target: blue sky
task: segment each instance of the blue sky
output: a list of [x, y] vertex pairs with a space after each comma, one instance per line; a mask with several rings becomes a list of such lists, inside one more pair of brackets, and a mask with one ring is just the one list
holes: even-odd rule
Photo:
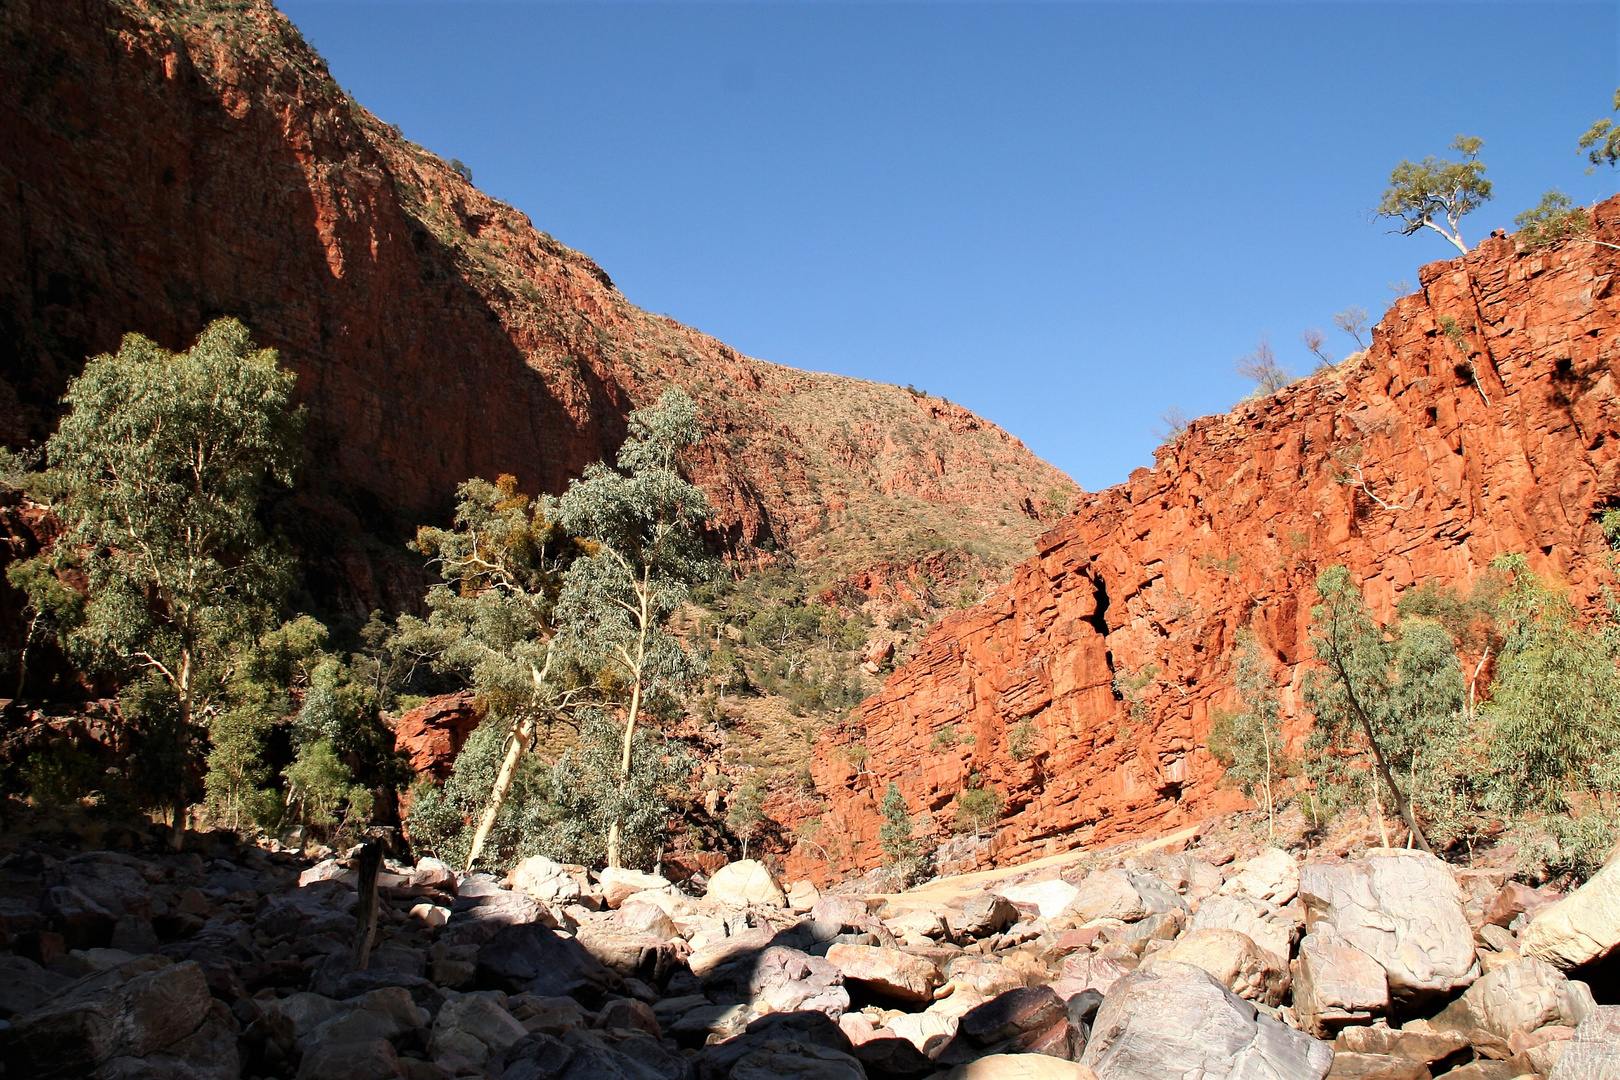
[[1557, 186], [1584, 203], [1620, 190], [1620, 174], [1586, 174], [1574, 141], [1609, 109], [1620, 75], [1620, 5], [1606, 4], [1131, 3], [504, 3], [280, 0], [347, 90], [413, 140], [472, 167], [479, 187], [527, 212], [539, 227], [596, 259], [632, 301], [697, 327], [760, 359], [917, 387], [966, 405], [1000, 423], [1091, 490], [1150, 462], [1159, 415], [1173, 405], [1195, 415], [1226, 410], [1249, 389], [1231, 364], [1268, 336], [1283, 363], [1310, 370], [1300, 332], [1322, 327], [1339, 355], [1354, 345], [1332, 328], [1332, 314], [1354, 303], [1380, 315], [1398, 283], [1453, 250], [1437, 235], [1395, 236], [1369, 217], [1396, 161], [1444, 151], [1457, 132], [1480, 136], [1498, 198], [1463, 223], [1473, 243]]

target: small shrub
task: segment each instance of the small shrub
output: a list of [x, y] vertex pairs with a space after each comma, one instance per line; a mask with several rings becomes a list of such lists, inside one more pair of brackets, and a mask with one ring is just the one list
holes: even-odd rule
[[1024, 718], [1010, 730], [1007, 744], [1010, 755], [1017, 761], [1021, 762], [1029, 758], [1037, 751], [1037, 731], [1032, 720]]
[[959, 792], [955, 798], [956, 806], [955, 826], [958, 832], [972, 832], [977, 840], [982, 830], [1000, 819], [1004, 806], [1004, 798], [994, 789], [979, 787], [971, 787]]

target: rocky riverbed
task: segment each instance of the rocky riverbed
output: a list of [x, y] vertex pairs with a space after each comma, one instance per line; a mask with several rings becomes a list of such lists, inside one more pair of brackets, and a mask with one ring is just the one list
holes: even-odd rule
[[1620, 1007], [1599, 1004], [1609, 954], [1620, 942], [1620, 863], [1566, 897], [1404, 849], [1307, 862], [1275, 848], [1225, 863], [1170, 847], [892, 894], [862, 891], [864, 879], [823, 894], [804, 881], [783, 886], [762, 863], [746, 861], [679, 883], [631, 870], [589, 871], [531, 858], [502, 881], [425, 859], [413, 866], [384, 860], [370, 886], [366, 853], [323, 860], [197, 836], [198, 849], [177, 853], [72, 852], [26, 842], [0, 863], [0, 1048], [6, 1077], [165, 1078], [613, 1080], [923, 1080], [1240, 1080], [1591, 1079], [1620, 1076]]

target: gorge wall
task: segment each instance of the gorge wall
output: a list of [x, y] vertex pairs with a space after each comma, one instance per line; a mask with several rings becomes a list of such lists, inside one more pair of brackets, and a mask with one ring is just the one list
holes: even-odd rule
[[[825, 806], [814, 842], [794, 849], [795, 869], [817, 875], [879, 863], [877, 803], [893, 780], [924, 830], [948, 828], [954, 797], [975, 773], [1007, 795], [1008, 815], [993, 857], [1011, 862], [1050, 850], [1181, 827], [1239, 803], [1205, 746], [1213, 706], [1232, 705], [1231, 664], [1235, 631], [1250, 623], [1274, 659], [1289, 732], [1303, 735], [1300, 695], [1316, 573], [1337, 562], [1351, 568], [1381, 620], [1390, 617], [1399, 592], [1424, 579], [1467, 584], [1498, 554], [1518, 551], [1589, 604], [1610, 574], [1597, 513], [1620, 500], [1617, 251], [1585, 242], [1526, 254], [1498, 235], [1463, 258], [1422, 268], [1419, 293], [1400, 299], [1377, 325], [1368, 351], [1275, 394], [1195, 422], [1125, 483], [1090, 496], [1044, 537], [1007, 587], [934, 627], [905, 666], [818, 747], [814, 780]], [[1597, 207], [1598, 235], [1612, 242], [1620, 232], [1620, 198]], [[1115, 690], [1116, 674], [1134, 684], [1150, 672], [1131, 711]], [[1034, 752], [1018, 761], [1008, 747], [1021, 722]], [[1448, 317], [1465, 332], [1459, 347], [1441, 329]], [[863, 744], [867, 758], [858, 768], [850, 744]]]
[[0, 10], [0, 320], [0, 440], [14, 447], [37, 442], [53, 428], [61, 392], [89, 355], [113, 349], [128, 330], [182, 349], [211, 317], [237, 315], [299, 375], [297, 395], [309, 410], [310, 469], [300, 494], [280, 515], [302, 550], [317, 599], [354, 612], [409, 606], [421, 593], [400, 541], [420, 522], [445, 520], [457, 482], [511, 472], [527, 491], [557, 491], [587, 463], [612, 454], [624, 435], [626, 413], [676, 383], [696, 397], [711, 428], [694, 471], [718, 508], [717, 540], [736, 554], [780, 547], [830, 561], [830, 572], [857, 572], [919, 535], [924, 549], [971, 542], [1003, 564], [1022, 557], [1068, 480], [999, 428], [950, 403], [886, 385], [789, 369], [746, 357], [711, 337], [630, 304], [593, 260], [562, 245], [349, 98], [270, 0], [10, 0]]

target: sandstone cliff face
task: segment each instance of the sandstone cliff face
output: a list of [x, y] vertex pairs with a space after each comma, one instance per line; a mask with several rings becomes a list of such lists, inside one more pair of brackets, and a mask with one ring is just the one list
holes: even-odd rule
[[[1274, 656], [1292, 734], [1305, 730], [1299, 696], [1317, 571], [1336, 562], [1349, 566], [1384, 619], [1402, 590], [1423, 579], [1466, 584], [1499, 553], [1521, 552], [1590, 603], [1609, 574], [1597, 513], [1620, 500], [1616, 251], [1583, 243], [1521, 255], [1507, 238], [1491, 238], [1465, 258], [1423, 267], [1420, 292], [1399, 300], [1379, 324], [1367, 353], [1227, 415], [1203, 418], [1126, 483], [1083, 499], [1076, 511], [1042, 537], [1009, 586], [936, 627], [901, 670], [818, 748], [815, 782], [828, 804], [817, 840], [833, 857], [801, 844], [795, 860], [805, 872], [870, 866], [878, 862], [876, 802], [895, 780], [914, 811], [948, 823], [951, 800], [974, 771], [1007, 794], [1010, 817], [996, 858], [1008, 862], [1042, 850], [1183, 826], [1237, 802], [1205, 746], [1213, 707], [1233, 704], [1230, 667], [1235, 631], [1249, 623]], [[1601, 236], [1620, 230], [1620, 198], [1598, 207]], [[859, 773], [841, 747], [862, 740], [870, 755]], [[1448, 317], [1466, 332], [1460, 348], [1441, 329]], [[1017, 738], [1033, 751], [1018, 761], [1008, 745]], [[934, 736], [954, 724], [954, 746]]]
[[270, 0], [14, 0], [0, 13], [0, 353], [0, 437], [13, 446], [48, 434], [63, 386], [89, 355], [112, 349], [127, 330], [182, 348], [209, 318], [234, 313], [299, 373], [298, 395], [309, 406], [312, 469], [299, 502], [283, 514], [311, 562], [313, 591], [340, 592], [351, 610], [410, 604], [420, 584], [386, 558], [416, 522], [443, 517], [460, 480], [512, 472], [528, 490], [554, 490], [619, 445], [627, 412], [676, 383], [698, 398], [714, 431], [702, 449], [696, 477], [717, 504], [719, 540], [738, 553], [776, 546], [824, 557], [852, 538], [886, 542], [915, 529], [937, 533], [937, 548], [976, 537], [1006, 563], [1028, 551], [1048, 492], [1073, 485], [1005, 432], [956, 406], [880, 384], [786, 369], [743, 356], [712, 338], [631, 305], [596, 264], [535, 229], [523, 214], [488, 197], [346, 96]]

